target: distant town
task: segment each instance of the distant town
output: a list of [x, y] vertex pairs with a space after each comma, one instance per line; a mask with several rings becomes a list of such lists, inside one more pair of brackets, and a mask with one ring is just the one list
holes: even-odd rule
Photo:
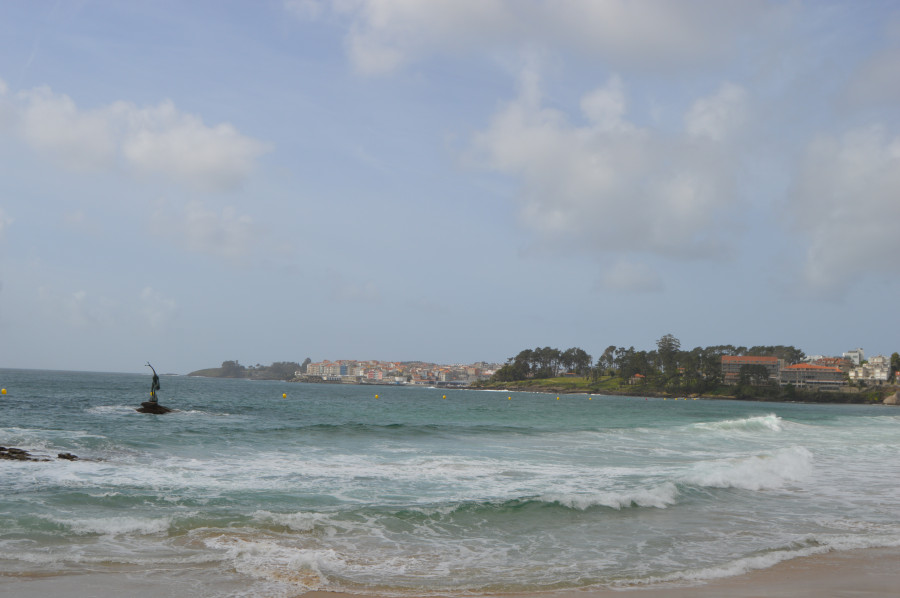
[[[821, 355], [805, 356], [799, 362], [791, 363], [777, 355], [721, 355], [721, 379], [725, 385], [737, 385], [741, 383], [791, 385], [797, 388], [814, 388], [822, 390], [862, 385], [875, 386], [887, 384], [900, 374], [892, 369], [890, 357], [879, 355], [866, 358], [863, 348], [857, 348], [834, 357]], [[319, 382], [402, 384], [433, 386], [467, 386], [492, 379], [504, 365], [481, 362], [469, 365], [441, 365], [418, 362], [393, 362], [344, 360], [326, 361], [306, 364], [305, 371], [296, 371], [295, 379], [300, 381]], [[558, 368], [552, 373], [556, 376], [573, 377], [587, 374], [569, 367]], [[641, 385], [650, 374], [637, 372], [626, 378], [629, 385]], [[615, 355], [609, 364], [615, 369]], [[559, 366], [569, 366], [561, 358]], [[594, 372], [601, 365], [591, 365]]]
[[301, 382], [359, 384], [445, 386], [465, 387], [481, 381], [489, 380], [502, 365], [495, 363], [479, 362], [470, 364], [443, 365], [416, 361], [410, 362], [367, 360], [345, 360], [314, 362], [308, 359], [302, 363], [290, 362], [276, 362], [269, 366], [259, 365], [245, 366], [235, 361], [225, 361], [220, 368], [213, 368], [195, 371], [188, 374], [194, 376], [282, 380]]
[[595, 363], [590, 355], [577, 347], [563, 351], [549, 347], [524, 350], [504, 364], [486, 362], [446, 365], [418, 361], [336, 360], [293, 362], [276, 362], [269, 366], [244, 366], [235, 361], [223, 362], [222, 367], [196, 371], [190, 375], [217, 377], [288, 380], [298, 382], [410, 385], [452, 387], [486, 386], [496, 383], [565, 378], [581, 378], [597, 383], [605, 379], [619, 386], [652, 386], [683, 387], [686, 391], [694, 384], [701, 392], [715, 386], [762, 386], [820, 390], [841, 390], [888, 385], [900, 379], [900, 354], [867, 356], [862, 348], [853, 349], [839, 356], [807, 355], [793, 347], [737, 347], [726, 345], [682, 351], [678, 340], [669, 334], [658, 341], [658, 350], [646, 351], [610, 346]]
[[323, 382], [337, 382], [359, 384], [403, 384], [433, 386], [468, 386], [476, 382], [490, 379], [501, 366], [500, 364], [481, 362], [465, 365], [442, 365], [420, 362], [395, 362], [346, 360], [326, 361], [316, 363], [308, 363], [303, 371], [297, 371], [294, 378], [300, 381]]

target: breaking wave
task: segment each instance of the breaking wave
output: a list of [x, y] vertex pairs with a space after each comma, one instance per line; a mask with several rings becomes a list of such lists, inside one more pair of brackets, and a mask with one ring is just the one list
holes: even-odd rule
[[597, 492], [593, 493], [560, 495], [546, 494], [541, 497], [542, 501], [578, 510], [584, 510], [594, 507], [606, 507], [618, 510], [625, 508], [640, 507], [665, 508], [676, 503], [679, 493], [675, 483], [667, 482], [655, 487], [614, 492]]
[[778, 450], [772, 453], [748, 457], [699, 462], [678, 481], [687, 484], [706, 487], [723, 488], [734, 488], [757, 491], [783, 488], [787, 483], [803, 481], [813, 470], [813, 454], [804, 447], [797, 446]]
[[763, 416], [757, 416], [712, 422], [703, 422], [692, 424], [690, 427], [694, 429], [714, 431], [744, 431], [748, 432], [765, 431], [781, 432], [784, 427], [784, 422], [781, 417], [774, 414], [768, 414]]

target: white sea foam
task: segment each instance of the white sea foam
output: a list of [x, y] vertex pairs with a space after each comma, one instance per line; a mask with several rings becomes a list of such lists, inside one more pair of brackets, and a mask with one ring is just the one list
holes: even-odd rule
[[270, 521], [278, 525], [282, 525], [294, 531], [303, 532], [308, 532], [313, 531], [316, 527], [329, 519], [328, 515], [321, 513], [308, 513], [304, 512], [292, 513], [274, 513], [267, 511], [257, 511], [252, 515], [255, 520], [264, 522]]
[[130, 535], [152, 535], [166, 533], [173, 522], [173, 517], [150, 518], [134, 517], [114, 517], [70, 519], [42, 516], [42, 518], [54, 523], [65, 526], [73, 533], [79, 535], [107, 535], [111, 536]]
[[162, 556], [159, 551], [143, 543], [138, 546], [127, 546], [117, 541], [113, 544], [104, 546], [96, 545], [89, 547], [82, 545], [68, 545], [54, 548], [34, 549], [33, 543], [27, 542], [16, 547], [0, 541], [3, 559], [34, 565], [50, 567], [59, 567], [67, 564], [108, 566], [112, 563], [156, 567], [170, 565], [199, 565], [222, 562], [221, 558], [214, 553], [208, 552], [196, 552], [190, 555], [183, 552]]
[[694, 465], [691, 471], [682, 476], [680, 481], [687, 484], [709, 487], [726, 488], [736, 488], [756, 491], [783, 488], [787, 483], [802, 481], [813, 471], [813, 454], [801, 445], [774, 451], [773, 453], [743, 458], [718, 460], [701, 462]]
[[120, 405], [102, 405], [90, 407], [85, 410], [88, 413], [99, 415], [123, 415], [138, 414], [135, 407], [126, 405]]
[[567, 507], [582, 510], [597, 506], [604, 506], [618, 510], [635, 505], [641, 507], [665, 508], [676, 503], [679, 492], [675, 484], [669, 481], [653, 488], [626, 490], [615, 492], [599, 492], [587, 494], [569, 494], [563, 495], [545, 494], [540, 498], [547, 502], [556, 502]]
[[744, 431], [748, 432], [761, 431], [767, 431], [779, 432], [783, 430], [784, 426], [784, 420], [775, 414], [768, 414], [763, 416], [758, 416], [736, 419], [725, 420], [713, 422], [703, 422], [692, 424], [690, 427], [694, 429], [714, 431]]
[[335, 551], [330, 549], [318, 550], [285, 546], [273, 541], [260, 539], [248, 539], [227, 535], [220, 535], [205, 540], [206, 547], [224, 552], [228, 561], [232, 563], [236, 571], [255, 578], [285, 584], [294, 590], [312, 591], [321, 588], [328, 581], [319, 568], [324, 562], [338, 570], [342, 569], [341, 560]]
[[177, 416], [198, 416], [221, 417], [229, 417], [232, 415], [227, 412], [213, 412], [209, 411], [192, 409], [193, 410], [186, 410], [174, 409], [171, 414]]

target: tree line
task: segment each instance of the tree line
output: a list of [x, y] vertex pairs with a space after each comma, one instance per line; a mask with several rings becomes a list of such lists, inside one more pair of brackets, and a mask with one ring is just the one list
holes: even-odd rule
[[[490, 380], [500, 382], [557, 377], [562, 374], [569, 373], [596, 381], [604, 377], [618, 377], [627, 381], [639, 373], [651, 386], [696, 393], [722, 384], [721, 356], [774, 356], [790, 364], [799, 362], [806, 356], [803, 351], [792, 346], [755, 346], [751, 347], [720, 345], [682, 350], [680, 340], [668, 333], [656, 342], [656, 349], [648, 351], [609, 345], [596, 360], [581, 348], [575, 347], [563, 351], [549, 347], [526, 349], [508, 359]], [[741, 371], [742, 382], [750, 383], [759, 382], [762, 374], [757, 366], [744, 366]]]

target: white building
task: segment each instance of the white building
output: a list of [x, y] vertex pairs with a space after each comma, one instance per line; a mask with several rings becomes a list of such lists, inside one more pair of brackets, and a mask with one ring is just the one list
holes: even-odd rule
[[860, 381], [872, 384], [884, 384], [890, 379], [891, 371], [889, 358], [882, 355], [874, 356], [866, 363], [853, 369], [849, 373], [850, 381]]
[[862, 348], [857, 349], [853, 350], [843, 353], [843, 357], [851, 360], [855, 366], [859, 366], [865, 359], [864, 352]]

